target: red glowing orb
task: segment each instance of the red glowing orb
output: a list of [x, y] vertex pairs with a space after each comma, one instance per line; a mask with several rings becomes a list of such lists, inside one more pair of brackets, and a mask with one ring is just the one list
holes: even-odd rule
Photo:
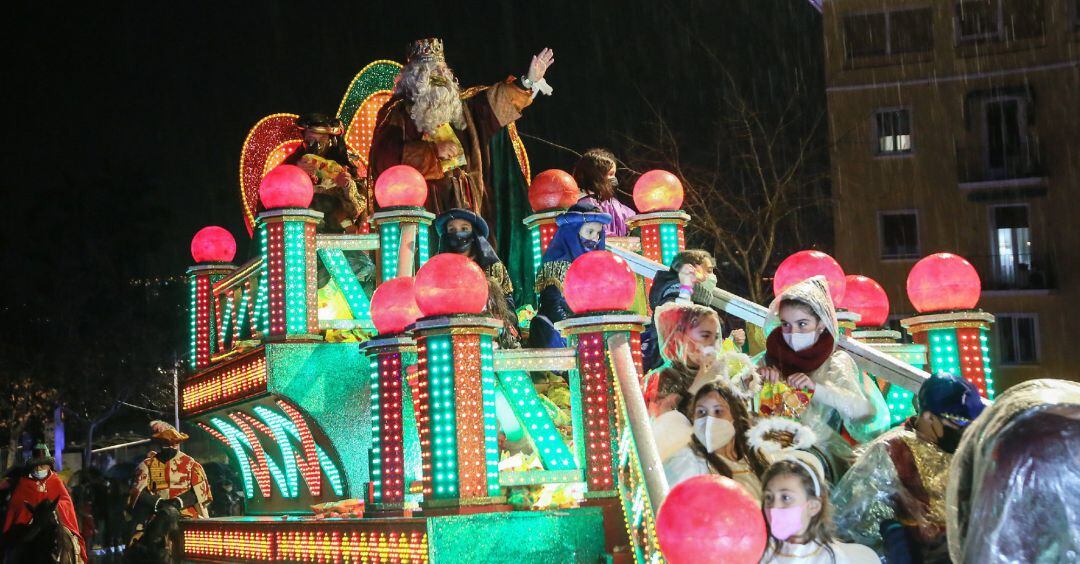
[[645, 173], [636, 181], [633, 191], [633, 197], [635, 206], [640, 213], [648, 213], [656, 211], [675, 211], [681, 208], [684, 197], [684, 189], [678, 178], [672, 173], [662, 170], [653, 170]]
[[846, 284], [845, 273], [837, 261], [829, 255], [819, 251], [805, 250], [793, 254], [788, 257], [778, 266], [773, 283], [774, 294], [778, 296], [788, 288], [811, 277], [821, 275], [827, 279], [834, 304], [842, 303]]
[[979, 300], [981, 288], [981, 280], [974, 267], [964, 258], [951, 253], [937, 253], [923, 258], [914, 265], [908, 275], [906, 286], [908, 297], [914, 307], [921, 313], [969, 309], [974, 309]]
[[457, 314], [478, 314], [484, 311], [488, 298], [488, 283], [484, 272], [475, 262], [463, 255], [451, 253], [443, 253], [431, 258], [417, 271], [415, 285], [415, 301], [425, 316], [431, 316]]
[[313, 186], [310, 176], [303, 170], [296, 166], [283, 164], [276, 167], [266, 174], [261, 181], [259, 189], [260, 200], [266, 209], [295, 208], [307, 208], [311, 203], [313, 196]]
[[420, 207], [424, 206], [428, 195], [428, 189], [426, 181], [422, 174], [414, 168], [408, 165], [396, 165], [385, 170], [376, 180], [374, 191], [376, 200], [380, 208], [397, 207], [403, 206]]
[[559, 208], [568, 208], [574, 205], [581, 196], [579, 188], [571, 174], [559, 169], [551, 169], [542, 172], [535, 177], [529, 187], [529, 202], [534, 213]]
[[857, 327], [879, 327], [886, 323], [889, 311], [889, 302], [887, 294], [880, 284], [871, 278], [860, 275], [847, 275], [844, 299], [838, 306], [861, 315], [861, 319], [857, 323]]
[[735, 481], [719, 475], [701, 475], [680, 483], [673, 488], [663, 502], [656, 518], [656, 531], [661, 551], [670, 564], [692, 563], [738, 563], [757, 562], [765, 550], [767, 538], [766, 524], [759, 503]]
[[196, 263], [217, 262], [227, 263], [232, 261], [236, 252], [236, 241], [229, 231], [219, 226], [208, 226], [199, 230], [192, 239], [190, 248], [192, 256]]
[[384, 282], [376, 288], [371, 299], [371, 318], [380, 336], [399, 333], [423, 315], [416, 302], [415, 295], [414, 279], [410, 277], [397, 277]]
[[626, 261], [609, 251], [592, 251], [583, 254], [573, 261], [566, 274], [564, 281], [564, 296], [569, 307], [576, 313], [627, 310], [633, 302], [637, 286], [635, 276]]

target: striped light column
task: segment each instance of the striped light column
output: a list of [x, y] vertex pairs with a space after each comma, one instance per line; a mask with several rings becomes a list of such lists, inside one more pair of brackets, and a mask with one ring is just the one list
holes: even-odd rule
[[323, 214], [304, 208], [284, 208], [264, 212], [259, 215], [258, 235], [260, 239], [263, 264], [263, 274], [257, 306], [260, 310], [262, 331], [268, 340], [315, 340], [323, 338], [319, 335], [317, 292], [316, 226]]
[[470, 315], [424, 317], [409, 328], [417, 338], [417, 393], [414, 401], [421, 446], [424, 496], [423, 507], [425, 512], [450, 512], [483, 511], [506, 501], [500, 495], [498, 464], [499, 458], [495, 404], [496, 383], [493, 361], [493, 342], [503, 322], [493, 318]]
[[615, 432], [614, 373], [609, 357], [607, 338], [616, 333], [629, 334], [633, 357], [638, 373], [642, 373], [640, 349], [640, 335], [647, 318], [627, 313], [573, 316], [557, 323], [556, 327], [567, 337], [571, 347], [577, 349], [578, 369], [570, 371], [571, 409], [574, 420], [574, 441], [578, 459], [585, 471], [587, 490], [586, 497], [612, 497], [617, 495], [615, 455], [617, 448]]
[[995, 395], [993, 376], [990, 359], [989, 332], [994, 321], [994, 315], [978, 310], [960, 311], [922, 315], [901, 320], [901, 325], [912, 335], [914, 342], [926, 345], [931, 373], [946, 372], [963, 377], [976, 386], [984, 398], [993, 399]]

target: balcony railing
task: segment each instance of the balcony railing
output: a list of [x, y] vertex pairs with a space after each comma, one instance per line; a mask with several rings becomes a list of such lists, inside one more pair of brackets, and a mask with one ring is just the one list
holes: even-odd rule
[[995, 291], [1012, 290], [1045, 290], [1055, 288], [1054, 270], [1049, 255], [1043, 254], [1028, 253], [1012, 255], [965, 255], [975, 267], [982, 280], [983, 290]]
[[958, 179], [961, 187], [968, 188], [990, 187], [1041, 182], [1045, 175], [1041, 154], [1037, 144], [1033, 139], [1015, 149], [1003, 151], [992, 156], [987, 148], [982, 146], [958, 146], [956, 150]]

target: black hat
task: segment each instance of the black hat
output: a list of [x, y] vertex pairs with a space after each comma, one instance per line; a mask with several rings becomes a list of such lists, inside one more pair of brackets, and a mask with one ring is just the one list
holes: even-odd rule
[[445, 235], [446, 225], [451, 219], [460, 219], [468, 221], [472, 224], [474, 232], [478, 235], [485, 238], [489, 237], [489, 227], [486, 221], [477, 214], [469, 210], [458, 208], [453, 208], [443, 213], [435, 220], [434, 225], [436, 231], [439, 236]]

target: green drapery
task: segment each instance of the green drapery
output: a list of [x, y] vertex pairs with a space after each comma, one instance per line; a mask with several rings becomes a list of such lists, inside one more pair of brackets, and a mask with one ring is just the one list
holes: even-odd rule
[[529, 179], [525, 179], [507, 129], [503, 128], [490, 140], [490, 184], [486, 189], [493, 190], [495, 211], [489, 215], [495, 219], [491, 227], [497, 241], [497, 252], [509, 271], [514, 288], [516, 305], [535, 304], [535, 296], [529, 233], [522, 220], [532, 213], [528, 201], [528, 189]]

